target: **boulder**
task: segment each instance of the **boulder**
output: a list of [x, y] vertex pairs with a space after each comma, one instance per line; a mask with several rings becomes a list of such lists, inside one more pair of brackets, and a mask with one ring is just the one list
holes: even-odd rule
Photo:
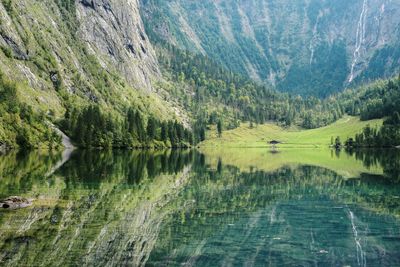
[[32, 205], [32, 199], [29, 199], [17, 196], [12, 196], [0, 201], [0, 209], [14, 210], [17, 209], [24, 208], [28, 207]]

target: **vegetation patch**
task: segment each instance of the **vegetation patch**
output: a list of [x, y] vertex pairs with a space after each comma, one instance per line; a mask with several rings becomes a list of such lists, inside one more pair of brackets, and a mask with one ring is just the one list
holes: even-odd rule
[[18, 95], [18, 84], [9, 80], [0, 72], [0, 141], [1, 145], [10, 148], [16, 147], [29, 148], [39, 148], [44, 147], [51, 148], [55, 148], [59, 147], [61, 143], [61, 139], [53, 129], [46, 124], [47, 119], [45, 114], [35, 112], [32, 107], [21, 102]]

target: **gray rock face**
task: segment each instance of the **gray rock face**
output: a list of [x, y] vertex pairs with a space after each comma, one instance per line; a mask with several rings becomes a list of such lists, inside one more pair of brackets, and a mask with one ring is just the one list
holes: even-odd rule
[[6, 152], [8, 148], [6, 144], [1, 141], [0, 142], [0, 156], [1, 154]]
[[79, 36], [86, 41], [92, 53], [98, 57], [105, 66], [110, 66], [122, 74], [130, 82], [134, 84], [150, 90], [151, 86], [150, 81], [152, 77], [158, 77], [159, 75], [155, 53], [146, 35], [139, 12], [139, 5], [137, 0], [79, 0], [77, 6], [77, 15], [80, 23]]
[[[1, 71], [17, 80], [27, 79], [31, 87], [38, 90], [51, 89], [62, 80], [70, 93], [76, 93], [80, 90], [90, 100], [97, 99], [88, 87], [96, 87], [96, 81], [91, 81], [86, 68], [82, 61], [86, 59], [86, 52], [94, 56], [108, 73], [115, 74], [128, 82], [130, 86], [139, 90], [151, 91], [151, 81], [160, 77], [160, 73], [155, 53], [147, 37], [139, 12], [139, 5], [137, 0], [77, 0], [71, 4], [61, 1], [45, 0], [41, 1], [21, 0], [6, 4], [0, 1], [0, 48], [8, 53], [0, 53], [0, 62], [4, 67]], [[89, 83], [83, 86], [81, 82], [76, 83], [77, 72], [83, 80]], [[54, 102], [54, 95], [48, 97]], [[49, 67], [50, 63], [54, 66]]]
[[26, 52], [26, 49], [20, 36], [16, 30], [13, 26], [13, 22], [12, 19], [8, 13], [6, 7], [0, 3], [0, 46], [4, 47], [9, 49], [13, 56], [20, 59], [28, 59], [28, 56]]

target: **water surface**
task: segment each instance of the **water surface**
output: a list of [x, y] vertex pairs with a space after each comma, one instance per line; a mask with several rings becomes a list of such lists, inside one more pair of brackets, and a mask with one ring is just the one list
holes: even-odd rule
[[339, 152], [327, 150], [286, 150], [272, 153], [265, 149], [249, 150], [195, 151], [162, 151], [154, 152], [116, 151], [112, 152], [86, 151], [58, 154], [38, 153], [13, 153], [0, 157], [0, 198], [17, 195], [35, 199], [32, 207], [14, 211], [0, 211], [0, 266], [239, 266], [400, 266], [400, 153], [396, 151]]

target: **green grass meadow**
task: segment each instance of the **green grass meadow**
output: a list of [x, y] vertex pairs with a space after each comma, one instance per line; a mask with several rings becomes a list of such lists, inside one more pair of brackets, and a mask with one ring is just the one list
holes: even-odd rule
[[207, 134], [207, 139], [199, 145], [202, 147], [232, 147], [241, 148], [270, 147], [269, 141], [276, 140], [283, 143], [277, 146], [287, 148], [291, 147], [295, 148], [308, 147], [329, 147], [332, 138], [339, 136], [343, 143], [347, 138], [352, 137], [361, 132], [368, 124], [372, 127], [379, 127], [383, 124], [383, 119], [379, 119], [366, 121], [361, 121], [359, 117], [345, 116], [336, 122], [328, 126], [315, 129], [307, 130], [292, 127], [290, 128], [284, 128], [272, 123], [268, 123], [261, 125], [254, 125], [252, 129], [248, 123], [242, 123], [241, 126], [233, 130], [224, 131], [221, 137], [218, 137], [216, 129], [212, 128]]

